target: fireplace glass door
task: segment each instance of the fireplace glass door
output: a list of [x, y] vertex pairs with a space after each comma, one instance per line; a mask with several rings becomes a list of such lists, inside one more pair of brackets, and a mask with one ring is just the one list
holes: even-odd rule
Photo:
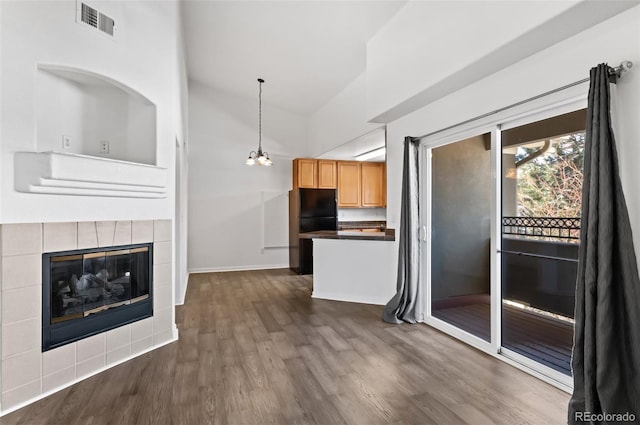
[[152, 315], [151, 291], [152, 273], [152, 244], [142, 244], [107, 248], [43, 254], [43, 349], [49, 349], [80, 338]]
[[149, 247], [141, 248], [95, 252], [85, 254], [69, 255], [51, 257], [50, 263], [51, 279], [51, 324], [87, 316], [102, 311], [106, 309], [126, 305], [149, 297], [148, 267]]

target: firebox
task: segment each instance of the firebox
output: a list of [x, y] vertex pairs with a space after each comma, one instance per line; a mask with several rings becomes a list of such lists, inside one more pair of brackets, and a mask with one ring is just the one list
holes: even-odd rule
[[46, 351], [81, 339], [102, 332], [149, 317], [153, 315], [152, 285], [153, 279], [153, 243], [48, 253], [43, 254], [42, 350]]

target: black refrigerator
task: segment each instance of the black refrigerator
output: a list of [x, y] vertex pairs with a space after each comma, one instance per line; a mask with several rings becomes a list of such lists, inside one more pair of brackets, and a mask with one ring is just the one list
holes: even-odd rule
[[311, 239], [300, 239], [298, 235], [302, 233], [320, 230], [337, 230], [337, 196], [336, 189], [313, 189], [302, 188], [289, 191], [289, 222], [290, 268], [298, 274], [311, 274], [313, 270], [313, 252]]

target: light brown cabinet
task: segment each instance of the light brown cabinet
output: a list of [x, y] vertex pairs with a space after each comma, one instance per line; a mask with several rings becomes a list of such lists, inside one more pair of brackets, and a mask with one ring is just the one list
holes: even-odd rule
[[360, 163], [358, 162], [344, 161], [337, 161], [338, 193], [338, 207], [361, 207], [361, 180]]
[[318, 183], [317, 187], [324, 189], [337, 189], [337, 161], [333, 160], [318, 160], [317, 169], [318, 167]]
[[293, 188], [312, 188], [337, 189], [337, 172], [335, 160], [321, 160], [313, 159], [299, 158], [293, 160]]
[[361, 162], [361, 207], [382, 207], [386, 206], [386, 188], [385, 163], [377, 162]]
[[307, 159], [299, 158], [293, 160], [293, 188], [318, 188], [318, 183], [317, 178], [318, 174], [317, 170], [318, 162], [316, 159]]
[[382, 162], [362, 162], [299, 158], [293, 160], [293, 188], [310, 188], [337, 189], [338, 201], [338, 207], [345, 208], [355, 208], [386, 207], [386, 164]]
[[355, 162], [337, 161], [338, 175], [338, 207], [349, 207], [353, 208], [386, 207], [386, 170], [385, 163], [379, 162]]

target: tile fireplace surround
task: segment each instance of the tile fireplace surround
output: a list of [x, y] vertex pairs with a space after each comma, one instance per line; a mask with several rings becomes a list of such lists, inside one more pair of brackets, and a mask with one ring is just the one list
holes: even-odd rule
[[[0, 225], [1, 351], [1, 412], [5, 413], [41, 397], [126, 360], [175, 340], [178, 336], [173, 311], [172, 282], [172, 220], [151, 220], [147, 221], [116, 221], [12, 224]], [[154, 312], [152, 317], [83, 339], [43, 353], [41, 349], [42, 335], [42, 253], [153, 242], [153, 270]]]

